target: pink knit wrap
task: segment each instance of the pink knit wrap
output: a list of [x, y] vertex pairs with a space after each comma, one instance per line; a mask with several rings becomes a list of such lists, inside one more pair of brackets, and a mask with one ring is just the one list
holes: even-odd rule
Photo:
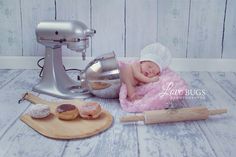
[[136, 94], [142, 96], [142, 98], [134, 101], [129, 101], [127, 97], [127, 91], [126, 86], [123, 82], [120, 89], [119, 98], [122, 109], [128, 112], [142, 112], [148, 110], [164, 109], [169, 107], [174, 102], [181, 99], [185, 96], [187, 88], [187, 85], [185, 81], [175, 72], [168, 68], [166, 68], [166, 69], [162, 71], [159, 81], [142, 85], [136, 87]]

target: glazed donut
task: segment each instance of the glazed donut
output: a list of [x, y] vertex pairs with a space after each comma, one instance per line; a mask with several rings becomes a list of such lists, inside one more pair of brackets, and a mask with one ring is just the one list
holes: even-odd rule
[[96, 102], [87, 102], [87, 103], [79, 107], [79, 113], [82, 118], [89, 119], [93, 119], [98, 118], [102, 111], [100, 105]]
[[74, 105], [70, 104], [61, 104], [63, 105], [59, 105], [56, 109], [56, 114], [59, 119], [66, 120], [74, 120], [79, 114], [78, 108]]
[[50, 113], [50, 109], [49, 106], [42, 104], [36, 104], [34, 105], [33, 105], [28, 109], [27, 114], [29, 114], [32, 118], [36, 118], [38, 119], [47, 117]]

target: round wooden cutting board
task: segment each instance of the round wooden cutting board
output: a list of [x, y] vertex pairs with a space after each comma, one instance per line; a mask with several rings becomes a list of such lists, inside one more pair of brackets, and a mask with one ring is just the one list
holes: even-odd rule
[[58, 119], [55, 115], [56, 106], [65, 103], [70, 103], [78, 106], [84, 104], [85, 102], [78, 100], [71, 101], [57, 102], [50, 103], [45, 101], [44, 104], [49, 105], [50, 107], [51, 113], [48, 117], [41, 119], [35, 119], [30, 116], [26, 114], [22, 116], [21, 117], [20, 119], [29, 126], [41, 134], [47, 137], [57, 139], [75, 139], [89, 137], [97, 134], [107, 129], [111, 126], [113, 119], [112, 115], [107, 111], [103, 109], [101, 114], [98, 119], [91, 120], [81, 119], [83, 118], [79, 117], [74, 120], [70, 121], [66, 121]]

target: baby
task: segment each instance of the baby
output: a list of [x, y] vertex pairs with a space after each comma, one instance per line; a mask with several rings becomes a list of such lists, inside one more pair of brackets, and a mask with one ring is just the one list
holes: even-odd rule
[[159, 43], [155, 43], [147, 46], [142, 49], [141, 52], [140, 60], [134, 62], [130, 64], [125, 64], [121, 65], [120, 71], [121, 77], [122, 82], [126, 84], [127, 90], [128, 99], [132, 101], [136, 99], [138, 99], [142, 97], [140, 96], [135, 94], [135, 87], [142, 84], [154, 82], [158, 81], [161, 73], [169, 64], [171, 59], [171, 56], [169, 50], [165, 47]]

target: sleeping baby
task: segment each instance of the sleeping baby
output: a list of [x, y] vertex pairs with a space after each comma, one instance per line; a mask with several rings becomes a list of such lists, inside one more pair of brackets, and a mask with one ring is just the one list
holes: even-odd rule
[[135, 92], [135, 88], [136, 86], [144, 84], [158, 81], [162, 71], [168, 66], [171, 60], [171, 55], [169, 49], [165, 47], [159, 43], [154, 43], [144, 47], [141, 51], [140, 60], [138, 61], [134, 61], [133, 63], [129, 64], [125, 63], [121, 63], [120, 67], [121, 81], [126, 84], [127, 90], [127, 94], [129, 101], [133, 101], [142, 97], [138, 95]]

